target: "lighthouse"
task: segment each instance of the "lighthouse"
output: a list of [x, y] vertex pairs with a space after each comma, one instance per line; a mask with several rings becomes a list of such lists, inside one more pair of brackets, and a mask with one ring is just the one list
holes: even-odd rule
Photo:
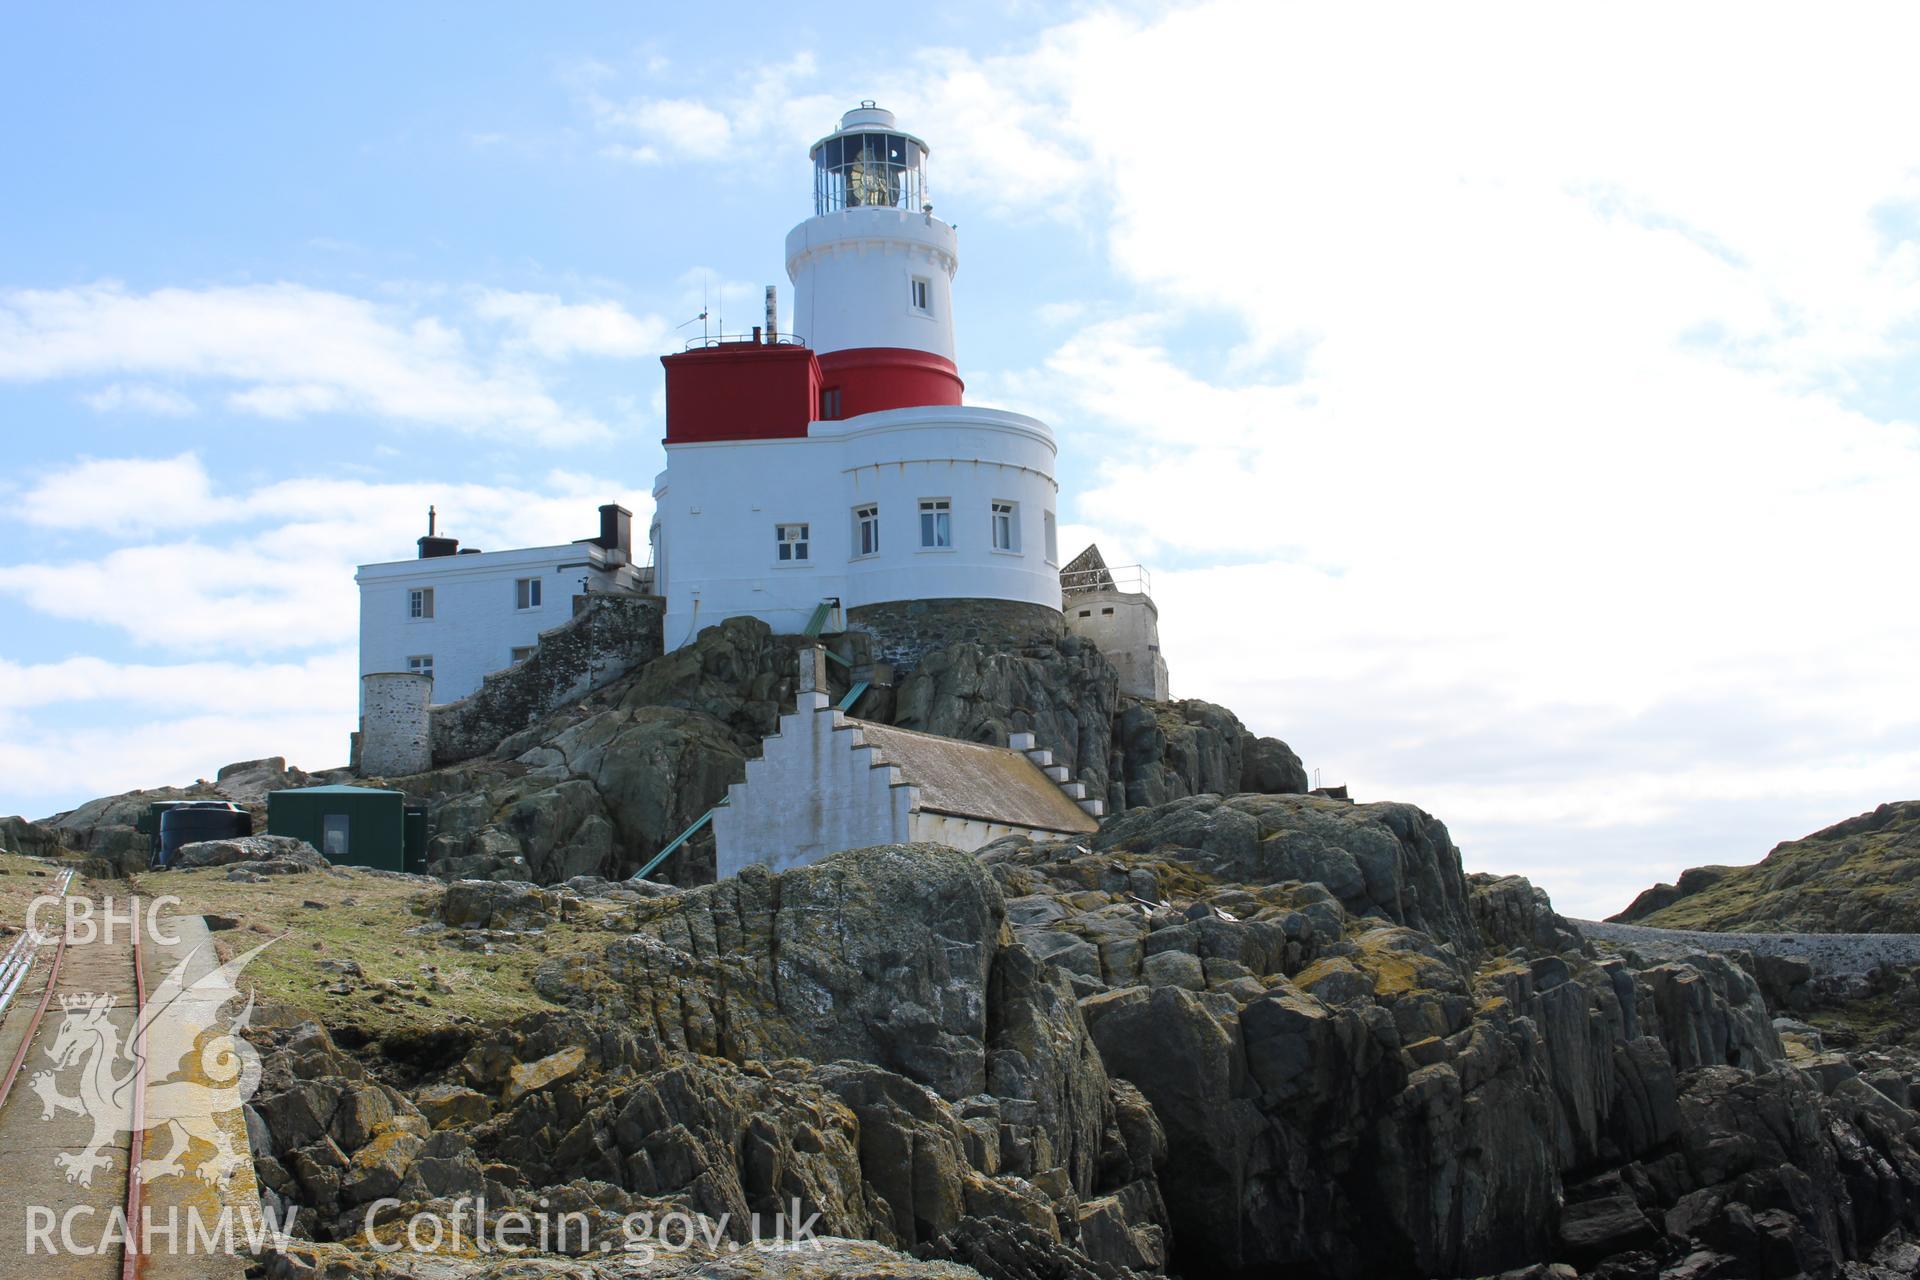
[[666, 467], [655, 480], [651, 540], [655, 591], [666, 599], [665, 644], [680, 648], [706, 627], [743, 614], [763, 619], [781, 634], [863, 629], [887, 657], [910, 665], [925, 650], [961, 637], [1009, 642], [1062, 629], [1054, 439], [1047, 425], [1027, 415], [965, 404], [951, 309], [959, 245], [954, 228], [935, 215], [927, 174], [930, 145], [872, 102], [863, 102], [813, 146], [813, 211], [786, 236], [786, 268], [795, 292], [790, 332], [775, 330], [776, 319], [748, 334], [705, 336], [666, 358]]

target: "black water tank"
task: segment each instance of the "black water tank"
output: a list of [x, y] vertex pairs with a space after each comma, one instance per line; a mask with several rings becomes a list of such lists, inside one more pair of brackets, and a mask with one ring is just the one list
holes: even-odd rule
[[166, 810], [161, 814], [158, 846], [152, 864], [157, 868], [171, 867], [182, 845], [204, 841], [248, 836], [252, 834], [251, 814], [231, 803], [218, 801], [194, 801], [177, 805]]

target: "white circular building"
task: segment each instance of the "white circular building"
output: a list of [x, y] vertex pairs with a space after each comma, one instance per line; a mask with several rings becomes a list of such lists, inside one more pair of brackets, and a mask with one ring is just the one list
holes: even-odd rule
[[896, 127], [893, 115], [866, 102], [813, 147], [816, 212], [787, 236], [787, 268], [796, 291], [792, 335], [757, 327], [750, 335], [697, 339], [685, 352], [666, 357], [667, 467], [656, 480], [652, 536], [656, 592], [666, 598], [665, 643], [670, 650], [729, 617], [751, 614], [784, 633], [851, 627], [873, 632], [890, 658], [911, 658], [924, 641], [954, 637], [1001, 638], [1061, 628], [1055, 442], [1045, 424], [1020, 414], [963, 405], [950, 304], [958, 253], [955, 230], [934, 216], [926, 180], [927, 144]]

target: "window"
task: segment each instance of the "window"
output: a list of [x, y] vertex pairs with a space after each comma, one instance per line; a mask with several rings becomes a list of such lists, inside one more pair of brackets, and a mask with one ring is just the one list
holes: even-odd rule
[[408, 658], [408, 668], [411, 673], [432, 677], [434, 673], [433, 656], [429, 655], [413, 655]]
[[330, 859], [342, 858], [350, 853], [349, 842], [350, 820], [347, 814], [327, 814], [322, 817], [322, 852]]
[[821, 405], [820, 416], [822, 420], [838, 420], [841, 415], [841, 389], [837, 387], [823, 388], [820, 394]]
[[952, 544], [950, 503], [949, 499], [926, 499], [919, 503], [922, 548], [950, 548]]
[[542, 580], [537, 578], [516, 579], [516, 608], [522, 610], [540, 608], [542, 601]]
[[927, 278], [916, 277], [911, 280], [911, 293], [912, 307], [917, 311], [924, 313], [930, 313], [930, 282]]
[[534, 646], [513, 647], [510, 652], [510, 663], [517, 666], [529, 659], [534, 653]]
[[431, 619], [434, 615], [434, 590], [430, 588], [411, 589], [408, 594], [408, 618], [413, 619]]
[[855, 529], [854, 545], [856, 558], [877, 555], [880, 549], [879, 510], [878, 505], [866, 505], [854, 509]]
[[776, 539], [777, 559], [781, 562], [800, 562], [808, 560], [810, 535], [808, 524], [781, 524], [776, 526]]
[[1106, 607], [1103, 607], [1101, 611], [1103, 616], [1109, 616], [1113, 615], [1115, 611], [1111, 605]]
[[1017, 514], [1017, 504], [1006, 501], [994, 501], [991, 506], [992, 544], [996, 551], [1019, 552], [1019, 534]]
[[1047, 564], [1059, 564], [1057, 525], [1055, 513], [1051, 511], [1045, 511], [1044, 516], [1045, 556]]

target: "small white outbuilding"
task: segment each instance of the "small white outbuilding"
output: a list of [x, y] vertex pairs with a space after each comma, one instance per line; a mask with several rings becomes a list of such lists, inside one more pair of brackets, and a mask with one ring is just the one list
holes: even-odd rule
[[778, 732], [764, 740], [762, 756], [747, 763], [745, 781], [733, 785], [713, 817], [718, 875], [724, 879], [755, 863], [777, 870], [807, 865], [840, 850], [892, 843], [934, 842], [969, 851], [1011, 834], [1044, 837], [1087, 835], [1096, 831], [1105, 806], [1028, 734], [1013, 734], [1008, 748], [969, 742], [854, 719], [832, 707], [825, 691], [824, 651], [801, 653], [801, 683], [796, 712], [782, 717]]

